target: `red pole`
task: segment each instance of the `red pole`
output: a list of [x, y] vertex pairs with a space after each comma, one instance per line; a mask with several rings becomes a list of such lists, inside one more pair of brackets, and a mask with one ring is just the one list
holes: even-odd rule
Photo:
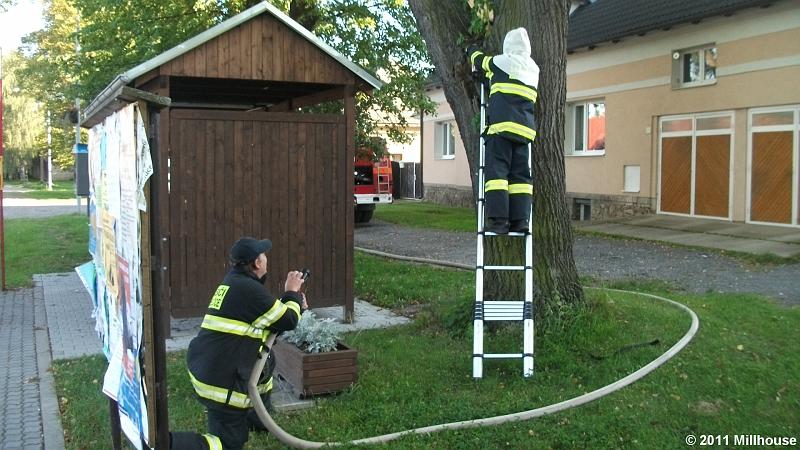
[[3, 199], [4, 180], [3, 179], [3, 114], [4, 108], [3, 110], [2, 71], [2, 61], [3, 55], [1, 47], [0, 49], [0, 266], [2, 273], [2, 290], [6, 291], [6, 275], [5, 256], [4, 233]]

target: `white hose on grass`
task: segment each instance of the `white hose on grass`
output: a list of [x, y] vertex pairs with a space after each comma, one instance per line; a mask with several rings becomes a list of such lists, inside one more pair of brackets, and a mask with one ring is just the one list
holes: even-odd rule
[[[665, 302], [686, 312], [691, 318], [691, 325], [683, 337], [663, 354], [651, 362], [623, 378], [615, 382], [580, 396], [554, 404], [522, 412], [478, 419], [434, 425], [345, 442], [322, 442], [310, 441], [295, 437], [279, 427], [266, 410], [258, 392], [257, 384], [266, 361], [266, 352], [262, 352], [254, 366], [248, 384], [248, 392], [257, 414], [269, 431], [283, 444], [296, 448], [318, 448], [326, 446], [333, 446], [384, 443], [410, 434], [428, 434], [446, 430], [453, 430], [497, 425], [510, 422], [527, 420], [559, 412], [591, 402], [631, 384], [647, 375], [679, 353], [693, 339], [699, 328], [699, 320], [696, 314], [687, 306], [669, 299], [655, 295], [630, 291], [595, 287], [585, 287], [589, 289], [595, 289], [639, 295]], [[271, 348], [274, 343], [274, 333], [268, 340], [266, 348]], [[431, 264], [430, 260], [417, 259], [418, 262]], [[402, 257], [406, 260], [413, 260], [416, 258]], [[382, 254], [391, 257], [396, 255]]]

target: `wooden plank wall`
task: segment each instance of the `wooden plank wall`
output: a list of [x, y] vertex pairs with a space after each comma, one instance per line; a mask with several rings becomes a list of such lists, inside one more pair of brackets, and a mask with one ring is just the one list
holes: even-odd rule
[[661, 211], [690, 214], [691, 171], [692, 151], [692, 137], [684, 137], [662, 138], [661, 192], [660, 207]]
[[217, 37], [161, 66], [159, 70], [161, 75], [265, 80], [335, 84], [342, 84], [352, 83], [354, 76], [349, 70], [293, 30], [267, 13], [265, 13]]
[[282, 292], [286, 273], [291, 269], [311, 268], [313, 275], [308, 287], [309, 302], [313, 307], [352, 304], [352, 250], [351, 246], [352, 194], [351, 160], [347, 160], [345, 115], [327, 115], [189, 110], [173, 109], [170, 113], [171, 178], [170, 205], [170, 279], [173, 317], [195, 316], [203, 313], [214, 290], [228, 269], [227, 259], [230, 246], [241, 235], [271, 238], [274, 246], [269, 256], [269, 289], [275, 296]]

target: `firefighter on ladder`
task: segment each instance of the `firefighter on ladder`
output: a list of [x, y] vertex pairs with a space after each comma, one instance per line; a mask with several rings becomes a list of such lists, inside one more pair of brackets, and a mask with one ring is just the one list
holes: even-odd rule
[[[303, 273], [294, 270], [287, 274], [284, 293], [280, 299], [273, 298], [264, 286], [268, 265], [266, 253], [273, 247], [270, 241], [243, 237], [235, 242], [230, 251], [231, 269], [213, 295], [198, 334], [190, 343], [187, 358], [190, 379], [200, 400], [207, 408], [208, 434], [201, 435], [193, 432], [170, 432], [170, 448], [174, 450], [241, 450], [248, 439], [249, 429], [265, 429], [253, 410], [247, 392], [248, 378], [264, 343], [271, 334], [294, 329], [304, 309], [308, 308], [304, 294], [300, 292], [303, 284]], [[265, 405], [269, 405], [269, 394], [272, 388], [273, 357], [271, 353], [258, 387]]]
[[483, 230], [500, 234], [511, 232], [528, 232], [532, 202], [532, 181], [527, 148], [537, 135], [534, 117], [534, 104], [537, 99], [539, 68], [530, 56], [531, 48], [528, 34], [525, 28], [518, 28], [508, 32], [504, 39], [502, 55], [488, 56], [474, 46], [468, 47], [467, 52], [471, 64], [489, 94], [485, 130], [481, 130], [485, 140], [485, 181], [486, 223]]

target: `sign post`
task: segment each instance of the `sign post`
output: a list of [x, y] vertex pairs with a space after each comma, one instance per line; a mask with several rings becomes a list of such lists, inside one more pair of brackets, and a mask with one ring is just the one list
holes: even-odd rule
[[4, 147], [3, 138], [4, 137], [3, 130], [3, 88], [2, 90], [3, 80], [2, 63], [3, 55], [2, 48], [0, 48], [0, 269], [2, 273], [2, 290], [6, 291], [6, 278], [5, 255], [4, 234], [3, 195], [4, 184], [3, 179], [4, 174], [3, 167], [3, 151]]

